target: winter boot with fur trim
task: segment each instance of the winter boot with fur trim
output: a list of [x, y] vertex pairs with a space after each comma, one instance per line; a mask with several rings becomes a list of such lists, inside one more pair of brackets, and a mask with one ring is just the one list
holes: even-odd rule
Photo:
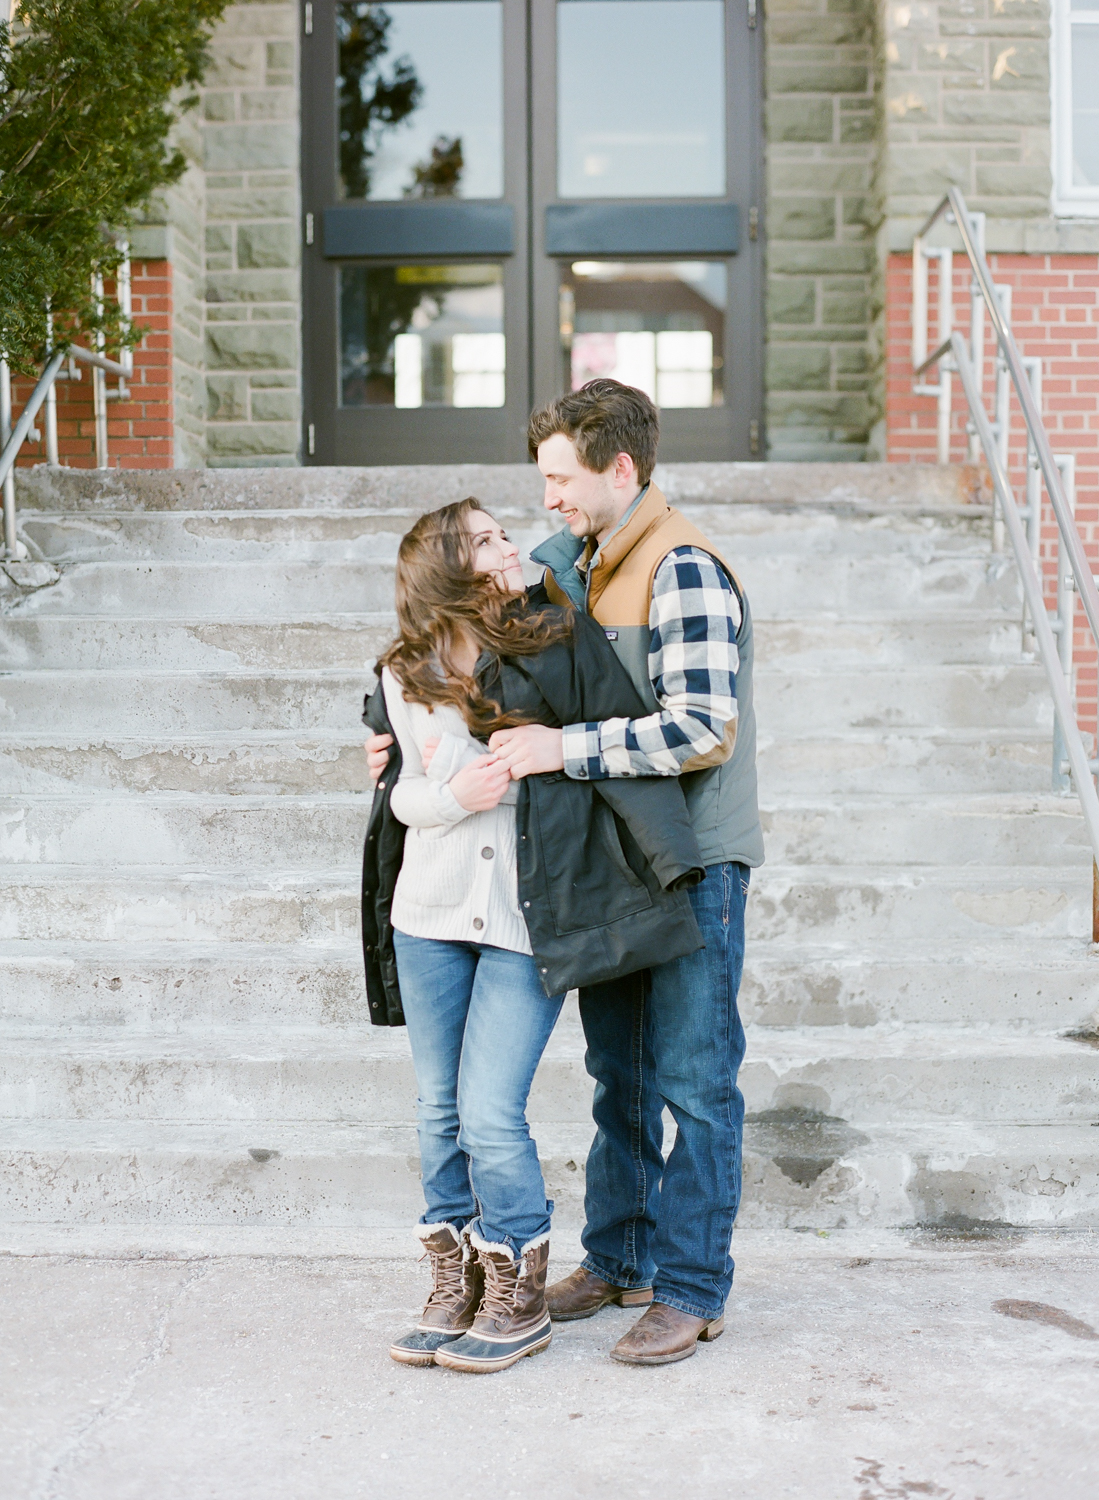
[[434, 1287], [427, 1301], [418, 1327], [391, 1344], [390, 1353], [394, 1361], [419, 1366], [433, 1365], [438, 1348], [461, 1337], [473, 1324], [483, 1293], [484, 1273], [471, 1247], [467, 1230], [458, 1231], [449, 1223], [416, 1226], [416, 1232], [431, 1260]]
[[474, 1233], [471, 1237], [485, 1276], [483, 1303], [469, 1332], [438, 1349], [434, 1361], [445, 1368], [472, 1373], [486, 1373], [505, 1369], [523, 1357], [546, 1349], [553, 1333], [545, 1297], [549, 1250], [548, 1235], [526, 1244], [516, 1259], [507, 1245], [486, 1243]]

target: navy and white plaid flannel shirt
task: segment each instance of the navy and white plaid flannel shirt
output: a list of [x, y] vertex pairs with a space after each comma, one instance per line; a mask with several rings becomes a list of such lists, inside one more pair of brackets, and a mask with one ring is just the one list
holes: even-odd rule
[[737, 718], [736, 678], [740, 660], [736, 640], [742, 618], [739, 600], [723, 568], [707, 552], [686, 545], [669, 553], [655, 573], [649, 619], [648, 673], [661, 711], [632, 721], [624, 718], [566, 726], [563, 731], [564, 770], [570, 778], [585, 780], [644, 775], [676, 775], [687, 760], [709, 753], [723, 742], [727, 726]]

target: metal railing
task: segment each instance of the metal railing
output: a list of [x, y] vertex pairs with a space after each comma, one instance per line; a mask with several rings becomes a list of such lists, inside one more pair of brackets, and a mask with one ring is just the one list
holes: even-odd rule
[[[1073, 639], [1077, 593], [1094, 641], [1099, 645], [1099, 593], [1075, 519], [1075, 457], [1054, 453], [1041, 418], [1041, 360], [1022, 357], [1010, 327], [1010, 288], [994, 285], [984, 252], [984, 216], [970, 212], [960, 191], [952, 188], [915, 237], [913, 249], [913, 365], [917, 393], [937, 397], [938, 461], [949, 462], [952, 374], [959, 375], [969, 409], [969, 457], [975, 461], [983, 450], [994, 488], [993, 546], [1002, 551], [1005, 532], [1014, 552], [1024, 593], [1023, 631], [1029, 631], [1047, 676], [1055, 713], [1052, 778], [1055, 791], [1076, 790], [1093, 850], [1093, 942], [1099, 942], [1099, 799], [1094, 778], [1099, 766], [1077, 724], [1073, 675]], [[931, 230], [944, 218], [956, 228], [971, 270], [969, 342], [953, 327], [953, 251], [926, 243]], [[1039, 565], [1044, 483], [1057, 527], [1056, 608], [1048, 611]], [[1026, 504], [1019, 506], [1008, 476], [1012, 386], [1015, 392], [1026, 430]], [[984, 403], [984, 351], [986, 314], [996, 341], [994, 416], [990, 418]], [[929, 353], [929, 267], [937, 260], [937, 347]], [[922, 378], [937, 364], [939, 381], [932, 385]]]
[[[17, 535], [14, 480], [15, 461], [25, 440], [42, 441], [42, 435], [33, 425], [44, 404], [46, 464], [59, 465], [56, 394], [57, 380], [81, 380], [80, 362], [91, 366], [95, 436], [96, 468], [107, 468], [109, 459], [107, 405], [110, 400], [126, 399], [129, 393], [126, 382], [133, 376], [133, 351], [124, 350], [121, 361], [112, 360], [103, 353], [104, 339], [100, 333], [95, 351], [72, 345], [53, 352], [53, 318], [46, 312], [46, 345], [49, 358], [16, 423], [12, 422], [11, 374], [7, 362], [0, 358], [0, 483], [3, 499], [3, 543], [0, 560], [24, 560], [29, 553]], [[132, 309], [130, 260], [126, 257], [116, 271], [116, 296], [127, 324], [130, 320]], [[93, 290], [102, 313], [103, 286], [101, 278], [96, 278]], [[107, 374], [118, 376], [118, 387], [114, 392], [107, 389]]]

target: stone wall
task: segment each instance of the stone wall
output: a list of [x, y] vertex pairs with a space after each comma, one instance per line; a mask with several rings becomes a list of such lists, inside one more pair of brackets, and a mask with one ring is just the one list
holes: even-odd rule
[[870, 335], [879, 297], [875, 231], [880, 218], [875, 201], [877, 121], [874, 0], [768, 0], [766, 15], [767, 338], [766, 405], [770, 459], [847, 459], [864, 457], [881, 409], [880, 382]]
[[301, 397], [300, 320], [300, 192], [299, 179], [298, 4], [244, 1], [230, 6], [212, 44], [213, 61], [204, 90], [206, 304], [205, 308], [206, 430], [207, 463], [212, 467], [296, 464], [299, 460]]

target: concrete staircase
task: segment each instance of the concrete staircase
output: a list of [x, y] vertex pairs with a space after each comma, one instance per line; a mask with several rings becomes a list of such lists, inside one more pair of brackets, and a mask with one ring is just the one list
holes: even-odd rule
[[[111, 1226], [171, 1235], [250, 1225], [273, 1239], [295, 1228], [401, 1230], [419, 1213], [412, 1077], [405, 1035], [367, 1026], [357, 943], [357, 867], [369, 802], [358, 716], [373, 657], [390, 630], [391, 568], [398, 538], [418, 509], [476, 492], [529, 548], [549, 531], [533, 469], [506, 468], [27, 474], [21, 486], [22, 533], [35, 559], [0, 572], [0, 1236]], [[744, 1223], [817, 1227], [922, 1223], [1099, 1225], [1099, 962], [1089, 949], [1091, 860], [1076, 802], [1049, 794], [1051, 713], [1040, 668], [1021, 654], [1015, 569], [993, 554], [974, 472], [873, 465], [671, 465], [658, 476], [668, 492], [740, 565], [758, 623], [758, 706], [768, 862], [753, 882], [743, 1006], [749, 1029]], [[531, 1115], [558, 1207], [574, 1224], [590, 1127], [578, 1021], [567, 1010], [536, 1079]]]

